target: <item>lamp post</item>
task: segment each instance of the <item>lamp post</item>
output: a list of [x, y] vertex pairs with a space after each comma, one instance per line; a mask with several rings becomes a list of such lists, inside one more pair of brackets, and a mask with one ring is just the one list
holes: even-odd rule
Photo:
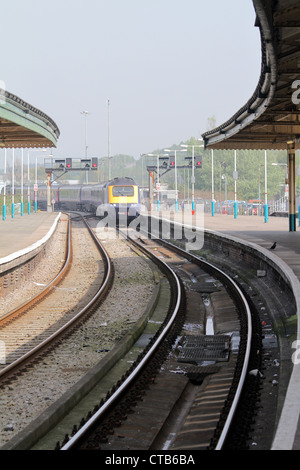
[[[85, 159], [87, 159], [88, 150], [87, 137], [87, 117], [90, 113], [87, 111], [82, 111], [81, 114], [83, 114], [85, 117]], [[88, 171], [86, 171], [86, 185], [88, 182]]]
[[[286, 201], [287, 198], [287, 192], [286, 188], [288, 179], [288, 167], [287, 163], [272, 163], [272, 166], [281, 166], [286, 167], [286, 171], [285, 184], [285, 193], [284, 197]], [[286, 208], [286, 204], [284, 204], [284, 211]], [[299, 218], [299, 227], [300, 225], [300, 216]], [[281, 206], [283, 205], [282, 203]]]
[[12, 152], [12, 200], [11, 213], [11, 217], [14, 218], [15, 214], [15, 207], [14, 198], [15, 192], [14, 183], [15, 183], [14, 179], [14, 175], [15, 157], [15, 150], [13, 147]]
[[214, 188], [214, 152], [215, 151], [211, 150], [212, 162], [212, 216], [216, 215], [215, 214], [215, 205]]
[[23, 200], [23, 193], [24, 175], [23, 171], [24, 157], [24, 151], [22, 147], [21, 152], [21, 216], [23, 216], [24, 207]]
[[5, 148], [4, 163], [4, 187], [3, 192], [4, 190], [3, 201], [3, 220], [6, 220], [6, 175], [7, 157], [7, 151]]
[[[35, 213], [37, 213], [37, 205], [38, 187], [37, 170], [37, 159], [38, 157], [36, 155], [35, 160], [35, 177], [34, 194], [34, 199], [35, 209]], [[31, 151], [40, 152], [45, 152], [48, 150], [44, 149], [37, 149]], [[28, 155], [28, 161], [29, 159], [29, 153]]]
[[261, 168], [265, 166], [263, 165], [259, 165], [259, 194], [258, 198], [259, 210], [259, 215], [261, 215], [261, 180], [260, 182], [261, 178]]
[[[47, 184], [46, 197], [47, 205], [46, 203], [47, 211], [48, 212], [52, 212], [54, 209], [54, 205], [52, 204], [51, 191], [51, 180], [53, 180], [53, 175], [48, 169], [47, 174]], [[51, 150], [51, 154], [46, 156], [51, 159], [51, 163], [53, 160], [52, 148]]]
[[[191, 178], [192, 190], [192, 214], [196, 213], [195, 212], [195, 190], [194, 192], [195, 184], [195, 172], [194, 159], [195, 155], [194, 153], [195, 147], [199, 148], [203, 148], [205, 146], [203, 145], [181, 144], [182, 147], [187, 147], [185, 148], [191, 147], [192, 149], [192, 174]], [[201, 140], [203, 139], [198, 139]]]
[[234, 218], [237, 219], [238, 210], [237, 209], [237, 180], [238, 176], [237, 171], [237, 158], [236, 149], [234, 152], [234, 172], [233, 174], [235, 187], [234, 194]]
[[27, 172], [28, 170], [27, 181], [28, 185], [27, 192], [27, 199], [28, 211], [28, 215], [30, 215], [31, 211], [30, 194], [30, 164], [29, 153], [29, 149], [27, 152]]
[[37, 157], [36, 155], [35, 162], [35, 176], [34, 183], [35, 181], [34, 188], [34, 203], [35, 213], [37, 213], [37, 194], [38, 190], [37, 175]]
[[227, 200], [227, 176], [228, 175], [224, 174], [222, 176], [223, 181], [224, 179], [225, 187], [225, 203]]
[[111, 158], [110, 154], [111, 152], [110, 135], [110, 99], [107, 100], [108, 108], [108, 179], [110, 182], [111, 178]]
[[268, 203], [267, 186], [267, 152], [265, 149], [265, 212], [264, 216], [265, 218], [265, 223], [269, 222], [268, 221]]
[[177, 152], [187, 152], [187, 149], [174, 149], [176, 150], [168, 149], [164, 149], [165, 152], [173, 152], [174, 150], [175, 158], [175, 211], [178, 212], [178, 197], [177, 180]]

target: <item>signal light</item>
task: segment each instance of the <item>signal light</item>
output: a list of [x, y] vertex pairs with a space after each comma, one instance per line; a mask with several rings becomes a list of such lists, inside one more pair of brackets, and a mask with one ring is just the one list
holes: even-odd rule
[[169, 168], [174, 168], [175, 166], [175, 156], [169, 156]]
[[195, 167], [198, 168], [202, 168], [202, 163], [201, 156], [196, 156], [195, 163]]
[[93, 170], [97, 170], [98, 166], [98, 158], [96, 157], [92, 157], [92, 168]]
[[67, 169], [71, 169], [72, 167], [72, 159], [70, 158], [66, 158], [66, 167]]

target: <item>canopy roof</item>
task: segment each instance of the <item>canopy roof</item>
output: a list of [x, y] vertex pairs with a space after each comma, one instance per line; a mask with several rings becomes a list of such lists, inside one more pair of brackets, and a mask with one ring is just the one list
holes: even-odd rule
[[16, 96], [0, 88], [0, 148], [30, 148], [34, 147], [39, 148], [55, 147], [60, 134], [58, 127], [53, 120], [41, 111], [32, 106]]
[[242, 108], [224, 124], [202, 135], [205, 147], [216, 149], [287, 149], [287, 142], [293, 141], [296, 148], [300, 148], [300, 14], [300, 0], [252, 0], [256, 13], [256, 25], [260, 28], [262, 47], [262, 62], [260, 79], [254, 94]]

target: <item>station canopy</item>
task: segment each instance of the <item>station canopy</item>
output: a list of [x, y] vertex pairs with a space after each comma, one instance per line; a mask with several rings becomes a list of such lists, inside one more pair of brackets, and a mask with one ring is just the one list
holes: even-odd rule
[[202, 135], [205, 148], [220, 149], [287, 149], [287, 144], [293, 143], [295, 149], [300, 149], [300, 0], [253, 0], [256, 16], [255, 26], [259, 27], [261, 36], [262, 52], [262, 58], [261, 73], [258, 85], [253, 95], [247, 103], [225, 123], [215, 129], [208, 131]]
[[0, 89], [0, 148], [43, 148], [56, 147], [60, 132], [54, 121], [44, 113], [24, 101], [6, 90]]

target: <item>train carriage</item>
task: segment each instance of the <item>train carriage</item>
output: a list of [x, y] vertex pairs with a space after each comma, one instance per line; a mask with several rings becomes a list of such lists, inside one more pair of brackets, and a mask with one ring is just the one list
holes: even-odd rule
[[96, 213], [98, 206], [105, 203], [105, 187], [106, 183], [101, 184], [89, 185], [83, 185], [81, 193], [81, 200], [82, 210], [90, 212]]
[[[52, 184], [51, 191], [51, 199], [55, 201], [55, 208], [59, 210], [69, 210], [90, 212], [102, 218], [108, 216], [112, 217], [117, 221], [121, 218], [129, 223], [139, 215], [141, 210], [140, 195], [140, 190], [138, 185], [132, 178], [126, 177], [116, 178], [105, 183], [81, 185], [70, 185], [66, 184], [60, 185]], [[39, 185], [37, 197], [39, 209], [46, 210], [47, 204], [47, 189], [46, 185]]]
[[53, 189], [57, 190], [57, 197], [54, 199], [57, 200], [57, 208], [60, 210], [82, 210], [81, 193], [83, 185], [60, 185], [57, 189], [52, 184], [52, 197], [53, 195]]

